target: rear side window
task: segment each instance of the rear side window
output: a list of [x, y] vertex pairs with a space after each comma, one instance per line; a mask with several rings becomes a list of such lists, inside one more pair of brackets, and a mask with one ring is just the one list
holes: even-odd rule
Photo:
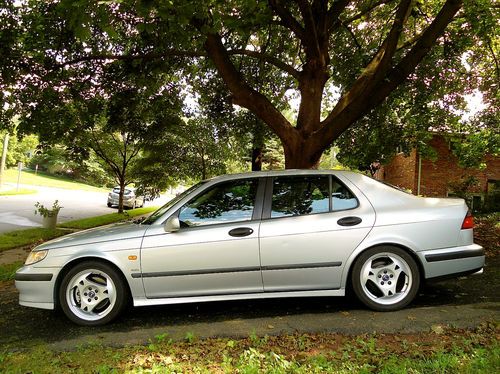
[[349, 189], [334, 177], [326, 175], [324, 176], [296, 176], [276, 177], [273, 181], [273, 188], [270, 217], [272, 218], [305, 215], [352, 209], [358, 207], [358, 201]]
[[357, 207], [358, 203], [356, 197], [352, 194], [350, 190], [334, 178], [333, 177], [332, 184], [332, 210], [335, 211], [351, 209]]
[[274, 179], [273, 186], [271, 217], [279, 217], [303, 215], [327, 212], [330, 210], [329, 193], [329, 176], [298, 176], [296, 177], [278, 177]]

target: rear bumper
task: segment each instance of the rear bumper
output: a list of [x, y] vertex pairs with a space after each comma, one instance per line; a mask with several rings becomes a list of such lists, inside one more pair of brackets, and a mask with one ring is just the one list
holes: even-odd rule
[[480, 246], [475, 244], [467, 246], [446, 248], [442, 249], [430, 250], [418, 252], [421, 261], [424, 266], [425, 278], [427, 279], [450, 276], [458, 276], [473, 273], [481, 270], [485, 263], [484, 249]]

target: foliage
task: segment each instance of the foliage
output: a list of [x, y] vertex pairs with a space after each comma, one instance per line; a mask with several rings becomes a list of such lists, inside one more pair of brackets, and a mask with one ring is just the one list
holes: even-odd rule
[[[4, 349], [0, 356], [0, 370], [4, 371], [48, 373], [55, 371], [67, 371], [90, 372], [99, 367], [99, 372], [216, 372], [261, 373], [366, 373], [370, 372], [391, 373], [490, 373], [497, 372], [500, 367], [500, 349], [497, 339], [498, 329], [487, 324], [472, 331], [445, 328], [441, 333], [349, 336], [323, 333], [319, 334], [305, 334], [283, 335], [260, 339], [255, 345], [252, 339], [213, 338], [202, 340], [194, 340], [194, 335], [187, 333], [185, 340], [175, 342], [162, 336], [146, 346], [129, 346], [122, 348], [114, 348], [91, 344], [74, 351], [53, 351], [40, 344], [26, 351]], [[193, 339], [186, 339], [189, 334]]]
[[[26, 166], [29, 162], [30, 158], [33, 154], [38, 144], [38, 139], [36, 135], [27, 135], [20, 139], [17, 136], [15, 128], [13, 132], [9, 137], [7, 154], [6, 161], [6, 167], [13, 167], [18, 165], [18, 162], [22, 162]], [[3, 148], [3, 144], [5, 133], [5, 131], [0, 131], [0, 153]]]
[[56, 200], [53, 204], [51, 209], [47, 208], [42, 204], [38, 202], [35, 203], [35, 215], [38, 214], [43, 217], [50, 217], [57, 216], [59, 212], [62, 207], [58, 204], [58, 200]]
[[[362, 1], [348, 5], [350, 1], [285, 1], [223, 0], [121, 1], [62, 0], [49, 2], [29, 1], [22, 7], [12, 1], [4, 0], [2, 4], [2, 22], [0, 40], [4, 57], [0, 63], [2, 102], [1, 116], [6, 127], [14, 111], [21, 115], [24, 121], [23, 130], [57, 137], [62, 129], [69, 133], [83, 127], [68, 119], [68, 112], [78, 112], [74, 119], [81, 118], [82, 111], [66, 105], [77, 96], [88, 104], [95, 96], [107, 100], [130, 90], [140, 96], [154, 87], [173, 92], [172, 87], [190, 84], [199, 92], [213, 88], [203, 84], [218, 76], [216, 87], [223, 81], [227, 89], [221, 96], [228, 102], [248, 109], [261, 122], [243, 121], [242, 125], [250, 135], [252, 147], [257, 150], [269, 136], [261, 131], [263, 124], [279, 138], [283, 145], [287, 167], [316, 167], [322, 154], [343, 134], [346, 146], [354, 136], [360, 147], [352, 147], [352, 152], [363, 148], [363, 140], [368, 141], [371, 161], [390, 157], [389, 149], [400, 139], [406, 145], [419, 144], [422, 130], [445, 126], [453, 130], [460, 126], [460, 112], [466, 108], [466, 96], [478, 90], [483, 93], [483, 102], [494, 112], [498, 106], [498, 9], [492, 0]], [[51, 117], [45, 130], [26, 124], [26, 118], [35, 123], [42, 117]], [[374, 141], [383, 141], [384, 149], [380, 156], [372, 145]], [[367, 164], [365, 160], [354, 160], [351, 164]], [[203, 76], [199, 83], [192, 76]]]

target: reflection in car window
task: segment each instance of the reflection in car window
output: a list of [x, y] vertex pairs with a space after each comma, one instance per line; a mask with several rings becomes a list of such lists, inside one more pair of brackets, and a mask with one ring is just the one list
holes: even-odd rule
[[296, 177], [279, 177], [274, 179], [271, 213], [271, 217], [279, 217], [303, 215], [326, 212], [329, 211], [329, 176], [298, 176]]
[[160, 208], [153, 213], [140, 223], [144, 224], [151, 224], [166, 213], [169, 209], [182, 199], [187, 195], [198, 188], [207, 182], [205, 180], [194, 185], [180, 194], [175, 197]]
[[179, 219], [182, 227], [188, 227], [243, 221], [247, 221], [252, 219], [254, 205], [258, 182], [257, 179], [233, 181], [218, 184], [193, 199], [181, 208], [179, 215]]
[[333, 211], [345, 210], [355, 208], [358, 204], [357, 200], [353, 194], [343, 185], [338, 182], [334, 178], [332, 182], [332, 207]]

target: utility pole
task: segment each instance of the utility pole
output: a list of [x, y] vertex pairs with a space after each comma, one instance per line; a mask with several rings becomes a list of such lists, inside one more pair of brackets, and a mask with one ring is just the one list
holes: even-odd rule
[[3, 145], [3, 149], [1, 158], [0, 167], [0, 188], [2, 188], [3, 184], [3, 179], [5, 167], [7, 152], [8, 147], [9, 135], [7, 132], [4, 137]]

